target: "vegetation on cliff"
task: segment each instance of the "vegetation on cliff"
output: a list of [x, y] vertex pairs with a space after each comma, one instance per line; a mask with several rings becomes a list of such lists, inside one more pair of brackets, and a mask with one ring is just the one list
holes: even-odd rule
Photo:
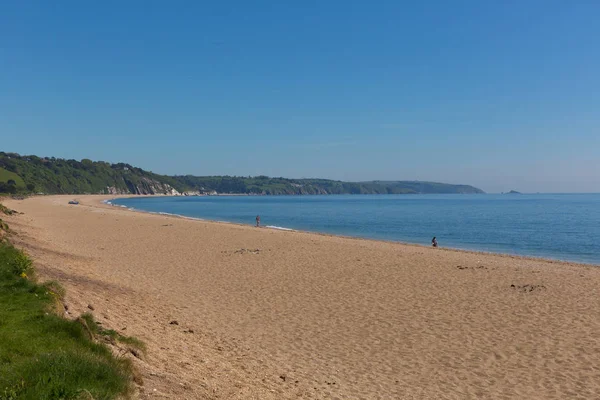
[[17, 154], [0, 152], [0, 193], [41, 192], [50, 194], [71, 193], [133, 193], [137, 194], [154, 193], [168, 193], [171, 188], [172, 179], [149, 172], [124, 163], [114, 164], [103, 162], [96, 162], [86, 159], [80, 161], [51, 158], [42, 158], [35, 156], [21, 156]]
[[192, 190], [209, 191], [213, 190], [219, 193], [234, 193], [280, 195], [323, 194], [406, 194], [429, 193], [483, 193], [483, 191], [468, 185], [455, 185], [440, 183], [412, 181], [381, 181], [359, 182], [348, 182], [320, 179], [299, 179], [273, 178], [265, 176], [249, 177], [214, 176], [210, 177], [183, 176], [175, 176], [174, 179], [184, 187]]
[[403, 194], [426, 193], [484, 193], [480, 189], [467, 185], [454, 185], [441, 183], [410, 181], [390, 181], [346, 182], [322, 179], [299, 179], [273, 178], [265, 176], [249, 177], [221, 176], [168, 176], [156, 174], [124, 163], [112, 164], [105, 162], [96, 162], [86, 159], [80, 161], [32, 156], [21, 156], [17, 154], [0, 152], [0, 193], [44, 192], [48, 194], [65, 193], [82, 194], [86, 193], [97, 194], [162, 194], [195, 193], [257, 194], [274, 195], [317, 194]]

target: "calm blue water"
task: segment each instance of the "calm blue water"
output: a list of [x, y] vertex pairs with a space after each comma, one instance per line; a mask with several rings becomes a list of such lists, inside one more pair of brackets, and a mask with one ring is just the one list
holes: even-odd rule
[[112, 203], [152, 212], [164, 212], [199, 218], [248, 224], [254, 224], [256, 214], [261, 215], [261, 224], [310, 231], [429, 245], [432, 237], [436, 235], [440, 246], [550, 258], [600, 264], [600, 194], [562, 194], [558, 195], [388, 195], [300, 196], [173, 197], [120, 199]]

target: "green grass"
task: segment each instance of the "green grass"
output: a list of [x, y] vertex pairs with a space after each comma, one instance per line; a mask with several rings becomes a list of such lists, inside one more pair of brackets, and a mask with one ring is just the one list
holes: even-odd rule
[[8, 208], [9, 207], [3, 206], [5, 205], [0, 204], [0, 213], [8, 215], [12, 215], [16, 213], [16, 211]]
[[0, 167], [0, 182], [8, 182], [8, 180], [14, 180], [16, 184], [17, 187], [24, 188], [25, 184], [22, 178], [17, 174]]
[[0, 218], [0, 240], [1, 242], [4, 238], [4, 234], [5, 232], [9, 232], [9, 228], [7, 224]]
[[[109, 399], [130, 394], [133, 372], [131, 362], [125, 358], [114, 356], [107, 346], [94, 341], [89, 329], [82, 323], [65, 319], [53, 312], [61, 294], [56, 284], [38, 284], [34, 282], [31, 261], [25, 254], [4, 241], [0, 246], [0, 400], [25, 399], [75, 399], [82, 398]], [[91, 315], [84, 318], [93, 326], [98, 327]], [[103, 330], [96, 328], [95, 333], [106, 334]]]
[[134, 337], [125, 336], [120, 334], [114, 330], [110, 329], [105, 329], [96, 322], [92, 314], [86, 313], [81, 315], [81, 320], [83, 320], [84, 324], [93, 336], [97, 337], [101, 337], [108, 338], [126, 345], [130, 348], [135, 350], [139, 350], [145, 353], [146, 349], [145, 343], [138, 339]]

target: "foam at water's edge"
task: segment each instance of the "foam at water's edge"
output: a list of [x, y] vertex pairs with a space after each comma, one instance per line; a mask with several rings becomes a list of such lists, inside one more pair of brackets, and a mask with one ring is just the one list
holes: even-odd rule
[[265, 226], [265, 228], [281, 230], [290, 231], [294, 230], [292, 229], [283, 227], [275, 226]]
[[205, 221], [205, 219], [196, 217], [191, 217], [181, 216], [182, 218], [191, 220], [204, 221]]
[[115, 207], [118, 207], [127, 209], [134, 210], [134, 208], [123, 205], [118, 204], [114, 204], [112, 201], [116, 199], [111, 199], [109, 200], [103, 200], [102, 203], [108, 205]]

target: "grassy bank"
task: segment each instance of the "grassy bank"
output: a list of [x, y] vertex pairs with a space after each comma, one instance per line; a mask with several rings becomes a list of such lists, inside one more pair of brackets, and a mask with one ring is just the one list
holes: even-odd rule
[[74, 321], [60, 317], [57, 310], [62, 308], [60, 288], [55, 283], [37, 284], [33, 276], [32, 262], [26, 254], [12, 246], [6, 239], [0, 242], [0, 400], [19, 399], [109, 399], [128, 396], [132, 391], [133, 370], [131, 361], [123, 357], [115, 357], [106, 345], [97, 342], [99, 338], [108, 341], [122, 340], [140, 348], [141, 344], [134, 339], [122, 337], [115, 332], [100, 329], [90, 315], [85, 315]]

